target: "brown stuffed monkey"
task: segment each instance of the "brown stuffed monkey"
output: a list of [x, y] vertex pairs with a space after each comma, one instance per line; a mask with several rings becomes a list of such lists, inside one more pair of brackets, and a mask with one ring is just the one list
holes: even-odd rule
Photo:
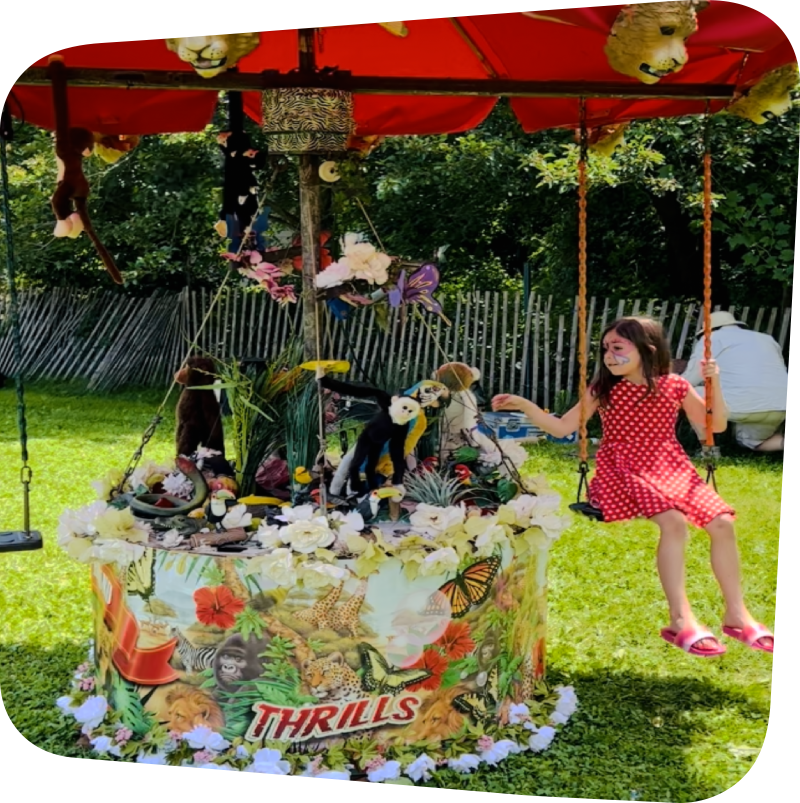
[[189, 456], [201, 446], [221, 452], [223, 459], [225, 454], [224, 438], [221, 419], [221, 409], [213, 390], [208, 389], [200, 390], [193, 388], [212, 384], [215, 378], [215, 367], [211, 358], [191, 357], [175, 375], [175, 381], [184, 386], [176, 408], [176, 428], [175, 439], [177, 455]]

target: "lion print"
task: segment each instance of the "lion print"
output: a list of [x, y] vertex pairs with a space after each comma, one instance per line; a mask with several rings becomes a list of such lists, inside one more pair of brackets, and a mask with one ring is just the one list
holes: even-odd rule
[[421, 741], [441, 741], [449, 738], [461, 728], [465, 719], [464, 715], [453, 707], [453, 700], [460, 694], [465, 693], [465, 688], [457, 686], [446, 689], [436, 691], [422, 703], [416, 719], [411, 725], [405, 735], [408, 740]]
[[172, 687], [168, 692], [165, 699], [167, 707], [167, 729], [183, 733], [189, 732], [198, 726], [206, 726], [217, 732], [224, 726], [224, 719], [220, 707], [212, 697], [200, 689], [190, 685], [179, 683]]
[[166, 44], [169, 50], [176, 53], [181, 60], [190, 64], [202, 78], [212, 78], [235, 66], [240, 59], [253, 51], [260, 42], [260, 33], [240, 33], [235, 34], [167, 39]]

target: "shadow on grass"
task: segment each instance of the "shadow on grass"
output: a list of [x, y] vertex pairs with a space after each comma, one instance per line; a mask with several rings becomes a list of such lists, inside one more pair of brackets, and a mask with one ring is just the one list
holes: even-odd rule
[[[720, 748], [715, 762], [726, 764], [724, 771], [706, 772], [702, 760], [688, 756], [694, 743], [706, 741], [715, 728], [714, 719], [721, 714], [738, 718], [767, 720], [769, 711], [740, 693], [697, 678], [645, 676], [631, 672], [602, 672], [573, 675], [569, 680], [578, 695], [579, 707], [566, 727], [560, 730], [550, 749], [536, 757], [529, 753], [512, 756], [495, 769], [483, 768], [472, 776], [462, 777], [449, 770], [429, 786], [518, 794], [620, 800], [670, 801], [676, 803], [708, 799], [726, 790], [745, 775], [756, 756], [743, 762]], [[548, 683], [556, 685], [561, 681], [556, 670], [548, 674]]]

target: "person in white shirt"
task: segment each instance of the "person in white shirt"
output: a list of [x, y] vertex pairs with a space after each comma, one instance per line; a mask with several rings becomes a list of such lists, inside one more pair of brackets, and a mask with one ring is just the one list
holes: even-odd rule
[[[764, 452], [782, 451], [784, 447], [784, 435], [779, 431], [785, 421], [788, 374], [780, 346], [771, 336], [750, 330], [730, 313], [719, 311], [711, 314], [711, 353], [718, 366], [723, 395], [728, 409], [728, 420], [733, 424], [736, 441], [746, 448]], [[694, 386], [702, 391], [703, 383], [701, 361], [704, 356], [703, 322], [702, 317], [697, 330], [698, 339], [683, 375]], [[702, 443], [705, 438], [704, 428], [693, 425]]]

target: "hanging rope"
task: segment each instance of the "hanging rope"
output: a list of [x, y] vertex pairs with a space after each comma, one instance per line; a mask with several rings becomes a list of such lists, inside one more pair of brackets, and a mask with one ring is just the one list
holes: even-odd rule
[[579, 468], [580, 480], [578, 490], [577, 502], [580, 503], [582, 493], [587, 484], [587, 479], [589, 470], [586, 413], [583, 402], [587, 387], [587, 360], [588, 356], [586, 340], [587, 296], [587, 185], [588, 135], [586, 124], [586, 99], [580, 98], [580, 140], [578, 166], [578, 341], [579, 376], [578, 394], [579, 398]]
[[[26, 410], [23, 380], [23, 356], [19, 310], [19, 302], [16, 289], [15, 272], [15, 261], [11, 215], [7, 153], [7, 142], [12, 133], [10, 113], [4, 103], [0, 120], [0, 176], [2, 180], [2, 205], [6, 245], [6, 265], [9, 299], [9, 316], [12, 332], [15, 367], [15, 384], [17, 400], [17, 418], [22, 465], [20, 473], [20, 479], [23, 486], [23, 524], [25, 541], [31, 543], [35, 539], [30, 530], [29, 500], [30, 486], [33, 473], [28, 463]], [[42, 536], [38, 537], [40, 546]]]
[[[703, 317], [704, 323], [704, 358], [707, 363], [712, 357], [711, 339], [712, 271], [712, 253], [711, 246], [712, 224], [711, 161], [710, 138], [710, 103], [706, 102], [706, 117], [703, 135], [704, 155], [703, 159], [704, 171], [703, 204], [703, 255], [704, 289]], [[713, 420], [713, 387], [711, 378], [704, 378], [706, 415], [705, 420], [705, 443], [702, 448], [702, 453], [706, 463], [707, 472], [706, 483], [710, 480], [716, 492], [716, 479], [715, 472], [720, 449], [714, 445]]]

